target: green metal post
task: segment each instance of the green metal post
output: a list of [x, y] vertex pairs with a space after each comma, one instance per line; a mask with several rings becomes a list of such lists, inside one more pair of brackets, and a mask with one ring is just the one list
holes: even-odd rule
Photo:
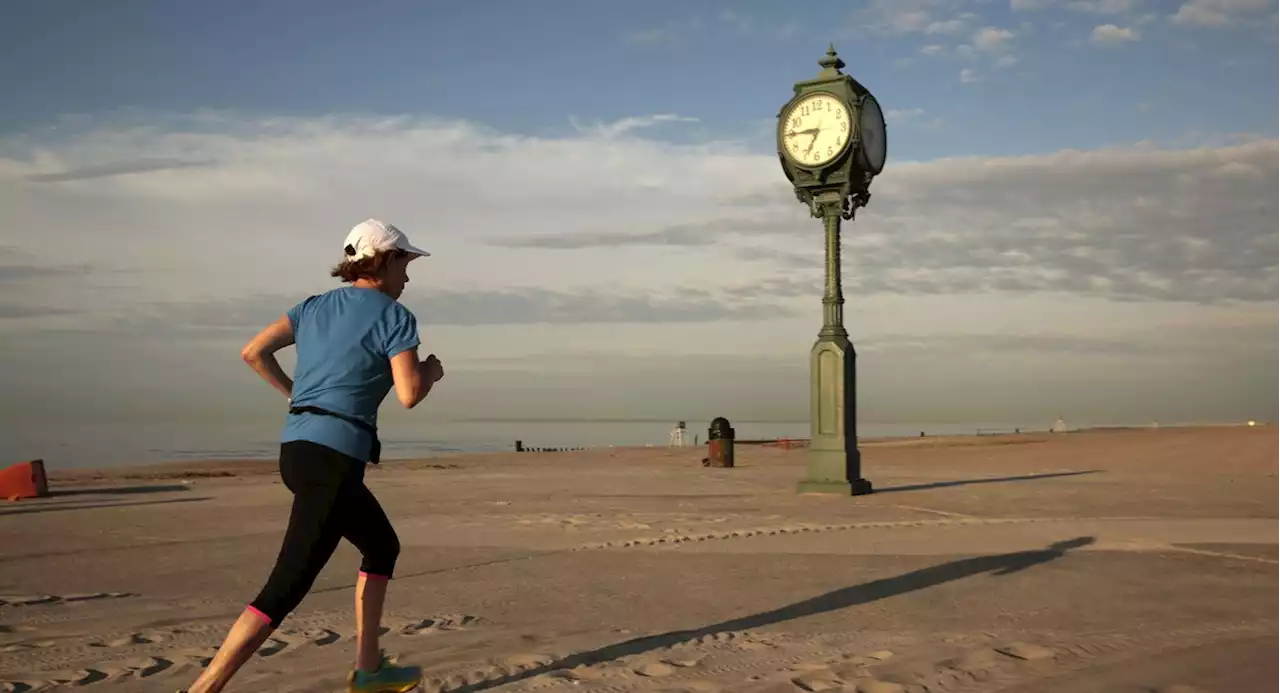
[[811, 439], [807, 463], [807, 477], [797, 485], [800, 493], [832, 493], [846, 495], [864, 495], [872, 492], [872, 486], [861, 474], [861, 460], [857, 442], [856, 399], [856, 353], [843, 322], [843, 298], [841, 274], [840, 232], [843, 198], [824, 195], [815, 200], [815, 205], [821, 212], [825, 230], [826, 252], [826, 279], [823, 299], [824, 323], [811, 353]]

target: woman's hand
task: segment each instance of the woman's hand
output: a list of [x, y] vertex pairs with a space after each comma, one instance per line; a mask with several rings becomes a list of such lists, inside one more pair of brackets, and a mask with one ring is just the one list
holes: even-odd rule
[[434, 354], [430, 354], [421, 362], [420, 367], [423, 379], [430, 383], [434, 383], [443, 378], [444, 373], [443, 368], [438, 358]]

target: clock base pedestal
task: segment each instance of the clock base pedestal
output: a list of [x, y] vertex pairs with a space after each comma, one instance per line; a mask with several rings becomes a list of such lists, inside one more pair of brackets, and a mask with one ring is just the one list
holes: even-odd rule
[[856, 419], [856, 355], [852, 343], [836, 328], [832, 328], [818, 338], [811, 352], [811, 437], [807, 460], [807, 476], [796, 487], [801, 494], [820, 493], [850, 496], [865, 495], [872, 492], [872, 484], [861, 476], [861, 456], [857, 444]]

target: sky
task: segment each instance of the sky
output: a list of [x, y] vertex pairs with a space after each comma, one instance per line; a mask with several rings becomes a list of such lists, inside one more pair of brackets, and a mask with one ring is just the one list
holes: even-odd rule
[[394, 222], [434, 256], [414, 262], [404, 302], [419, 317], [424, 351], [439, 355], [447, 377], [418, 411], [383, 411], [395, 420], [504, 417], [806, 420], [809, 351], [820, 327], [823, 248], [820, 224], [796, 201], [778, 164], [772, 129], [794, 83], [814, 77], [829, 43], [884, 107], [889, 122], [888, 161], [865, 210], [843, 228], [846, 324], [858, 351], [858, 410], [861, 421], [1139, 423], [1274, 420], [1277, 408], [1277, 11], [1269, 0], [873, 0], [865, 2], [448, 2], [288, 0], [265, 3], [15, 0], [0, 8], [0, 297], [0, 427], [144, 422], [240, 421], [280, 415], [283, 402], [238, 359], [241, 345], [297, 301], [337, 285], [328, 275], [350, 227], [371, 216]]

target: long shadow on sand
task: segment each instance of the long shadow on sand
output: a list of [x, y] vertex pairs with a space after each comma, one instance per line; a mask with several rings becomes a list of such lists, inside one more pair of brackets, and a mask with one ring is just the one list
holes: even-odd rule
[[1037, 480], [1095, 474], [1100, 473], [1105, 470], [1086, 470], [1080, 471], [1048, 473], [1001, 477], [993, 477], [974, 479], [967, 479], [896, 486], [876, 488], [874, 492], [878, 494], [885, 493], [943, 488], [988, 483], [1001, 483]]
[[1068, 551], [1095, 543], [1095, 537], [1081, 537], [1052, 544], [1044, 549], [967, 558], [841, 589], [770, 611], [726, 621], [690, 630], [676, 631], [633, 639], [586, 652], [571, 655], [546, 665], [501, 678], [449, 689], [449, 693], [464, 693], [486, 690], [554, 671], [609, 661], [658, 649], [686, 641], [722, 632], [759, 628], [799, 618], [860, 605], [984, 573], [1000, 576], [1016, 572], [1063, 557]]
[[0, 517], [36, 513], [82, 510], [164, 504], [195, 502], [210, 500], [213, 496], [201, 496], [199, 497], [180, 498], [146, 501], [124, 502], [62, 503], [53, 503], [33, 504], [23, 507], [5, 508], [0, 510]]
[[89, 495], [126, 495], [171, 492], [179, 492], [191, 490], [190, 486], [178, 484], [158, 485], [151, 485], [122, 486], [112, 487], [98, 487], [67, 489], [59, 489], [51, 490], [50, 497], [59, 497]]

